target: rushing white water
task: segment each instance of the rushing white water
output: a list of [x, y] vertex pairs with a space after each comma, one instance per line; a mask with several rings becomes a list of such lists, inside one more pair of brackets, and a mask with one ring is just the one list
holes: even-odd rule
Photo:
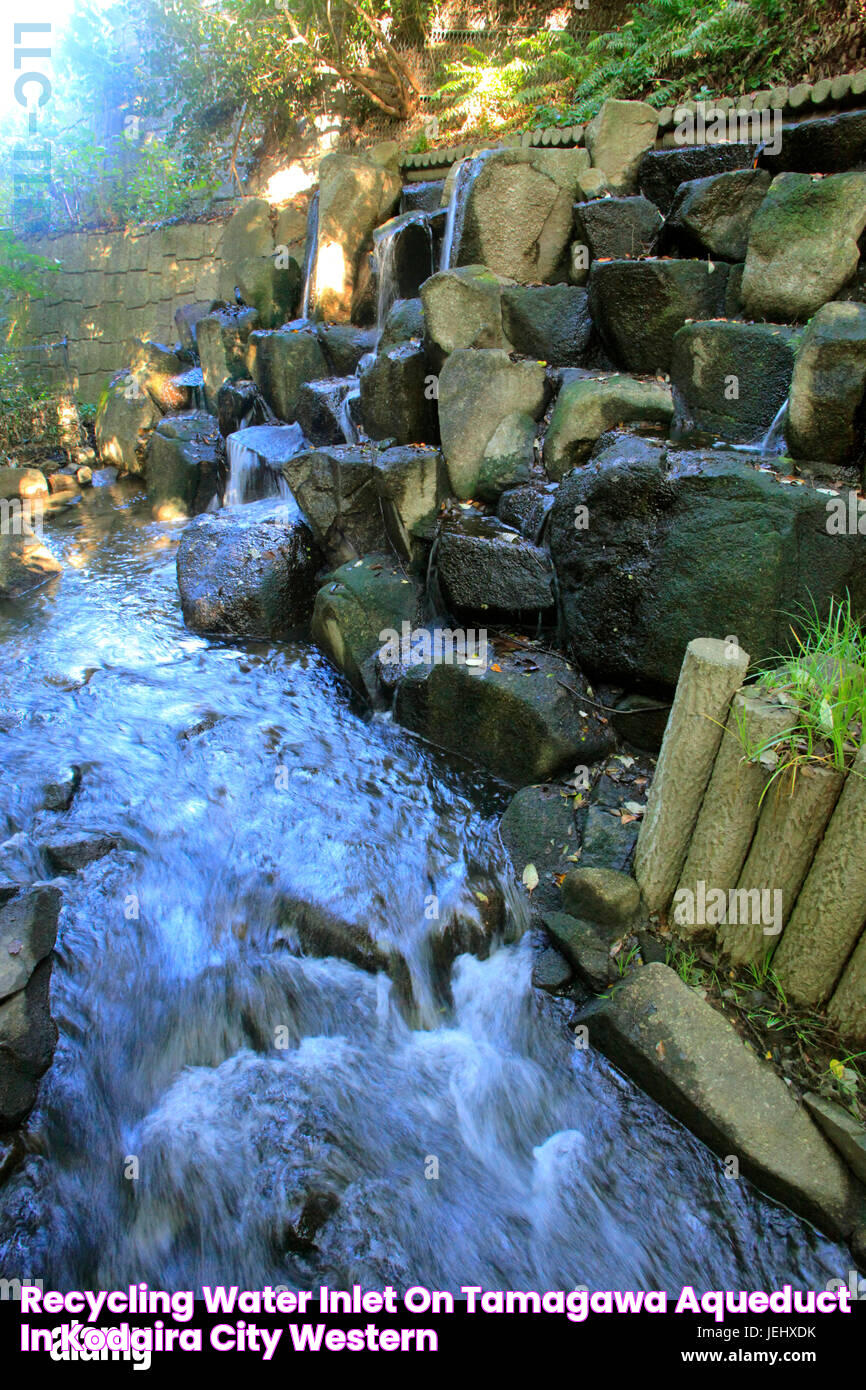
[[458, 261], [468, 195], [486, 160], [495, 151], [484, 150], [459, 162], [452, 186], [440, 256], [440, 271], [450, 269]]
[[316, 265], [319, 217], [319, 192], [318, 187], [313, 193], [309, 203], [303, 273], [303, 286], [301, 306], [301, 316], [305, 319], [309, 318], [312, 296], [312, 288]]
[[269, 497], [291, 498], [291, 492], [282, 474], [280, 465], [303, 449], [306, 444], [302, 430], [297, 423], [287, 425], [267, 425], [242, 428], [227, 437], [228, 478], [224, 502], [226, 506], [238, 505]]

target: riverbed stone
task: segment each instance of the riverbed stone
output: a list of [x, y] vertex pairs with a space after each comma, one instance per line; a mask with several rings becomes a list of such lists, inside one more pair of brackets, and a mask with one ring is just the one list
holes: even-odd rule
[[433, 362], [438, 365], [454, 350], [473, 348], [512, 348], [503, 328], [501, 298], [502, 288], [514, 285], [513, 279], [495, 274], [484, 265], [467, 265], [438, 272], [425, 282], [420, 291], [427, 334]]
[[501, 297], [503, 329], [515, 352], [536, 358], [554, 366], [581, 366], [585, 359], [592, 335], [592, 322], [590, 318], [587, 291], [572, 285], [558, 284], [547, 286], [517, 286], [504, 288]]
[[0, 906], [0, 1001], [25, 987], [39, 962], [45, 958], [54, 947], [62, 898], [59, 888], [50, 884], [43, 884], [21, 891]]
[[678, 188], [667, 221], [668, 230], [673, 232], [683, 254], [688, 255], [710, 254], [734, 262], [745, 261], [751, 224], [771, 185], [771, 176], [764, 170], [743, 169], [685, 182]]
[[553, 590], [553, 570], [547, 551], [526, 540], [516, 531], [493, 518], [480, 516], [448, 522], [440, 531], [437, 552], [437, 569], [443, 595], [450, 607], [480, 615], [488, 608], [510, 614], [537, 613], [551, 608], [555, 602]]
[[822, 306], [806, 326], [797, 350], [786, 422], [786, 441], [794, 458], [819, 459], [834, 464], [864, 464], [864, 436], [866, 422], [866, 304], [832, 302]]
[[421, 616], [421, 590], [418, 582], [408, 577], [388, 553], [374, 554], [343, 565], [334, 571], [317, 593], [311, 627], [314, 642], [360, 694], [373, 703], [380, 703], [376, 667], [377, 654], [390, 638], [402, 639], [405, 623], [413, 630]]
[[[459, 265], [485, 265], [494, 273], [526, 284], [566, 280], [572, 225], [572, 206], [578, 194], [579, 174], [589, 166], [589, 155], [585, 149], [542, 149], [522, 147], [497, 151], [486, 158], [467, 189], [458, 258]], [[516, 214], [503, 215], [503, 209], [512, 209]]]
[[328, 446], [297, 454], [284, 463], [283, 474], [320, 547], [331, 564], [341, 564], [375, 552], [387, 551], [387, 537], [376, 485], [375, 446], [365, 445]]
[[788, 325], [711, 321], [684, 325], [674, 336], [670, 376], [676, 410], [673, 428], [674, 438], [697, 432], [711, 434], [729, 442], [752, 443], [762, 439], [787, 397], [791, 386], [797, 336]]
[[667, 430], [673, 416], [673, 404], [670, 387], [659, 381], [639, 381], [625, 373], [605, 376], [588, 377], [565, 384], [559, 392], [544, 442], [543, 457], [546, 474], [553, 480], [560, 480], [572, 469], [585, 463], [599, 438], [615, 426], [628, 424], [661, 425]]
[[298, 401], [302, 384], [327, 377], [329, 369], [316, 332], [308, 328], [285, 326], [274, 331], [256, 330], [250, 334], [246, 357], [246, 374], [252, 377], [270, 407], [281, 421], [291, 422], [296, 419]]
[[127, 373], [113, 380], [101, 397], [97, 409], [95, 427], [97, 449], [101, 463], [115, 466], [122, 471], [137, 474], [144, 473], [145, 450], [148, 436], [160, 418], [161, 413], [151, 398], [139, 386], [132, 376]]
[[834, 298], [856, 271], [859, 258], [858, 240], [866, 227], [866, 172], [850, 172], [816, 179], [805, 173], [787, 173], [778, 175], [752, 221], [742, 285], [743, 302], [750, 317], [790, 322], [807, 320], [824, 303]]
[[742, 1173], [770, 1196], [780, 1200], [836, 1239], [848, 1235], [856, 1223], [856, 1187], [844, 1164], [772, 1067], [759, 1060], [727, 1021], [666, 966], [655, 962], [633, 973], [588, 1020], [591, 1046], [597, 1047], [722, 1157], [738, 1156]]
[[248, 341], [259, 322], [257, 311], [248, 307], [226, 304], [215, 309], [197, 322], [196, 337], [204, 381], [206, 402], [209, 410], [216, 411], [219, 389], [226, 382], [250, 376], [247, 366]]
[[536, 423], [544, 411], [549, 391], [543, 364], [529, 361], [512, 362], [507, 353], [499, 349], [457, 350], [446, 360], [439, 377], [439, 426], [452, 490], [458, 498], [478, 497], [482, 500], [495, 500], [504, 489], [528, 481], [533, 457]]
[[302, 626], [310, 618], [316, 589], [315, 578], [321, 559], [310, 531], [293, 505], [271, 498], [199, 517], [184, 530], [177, 554], [177, 576], [184, 621], [190, 629], [208, 634], [280, 640]]
[[[605, 755], [611, 748], [611, 732], [591, 713], [582, 715], [577, 698], [560, 684], [562, 665], [540, 652], [533, 652], [531, 666], [508, 653], [487, 664], [442, 663], [412, 668], [398, 687], [395, 708], [397, 722], [437, 745], [472, 759], [515, 787], [547, 779], [566, 767], [588, 764]], [[577, 688], [580, 677], [571, 672], [569, 684]]]
[[658, 129], [658, 111], [644, 102], [608, 99], [586, 127], [585, 137], [594, 167], [602, 169], [612, 192], [616, 194], [627, 194], [636, 192], [640, 162], [645, 153], [654, 146]]
[[[789, 614], [813, 600], [823, 613], [831, 598], [849, 591], [855, 610], [866, 603], [866, 576], [861, 537], [827, 534], [826, 498], [813, 488], [788, 486], [749, 464], [741, 455], [721, 450], [671, 451], [662, 443], [623, 436], [559, 485], [548, 532], [566, 630], [587, 674], [640, 691], [675, 685], [686, 647], [696, 633], [725, 638], [732, 633], [757, 662], [787, 647]], [[587, 507], [589, 528], [575, 530], [576, 507]]]
[[438, 419], [435, 395], [428, 382], [429, 369], [425, 348], [418, 342], [409, 341], [398, 344], [378, 353], [375, 359], [360, 375], [361, 414], [366, 433], [373, 439], [389, 439], [395, 444], [438, 443]]
[[594, 322], [615, 364], [633, 373], [668, 373], [671, 364], [674, 334], [689, 320], [703, 320], [724, 317], [728, 266], [724, 263], [713, 265], [705, 260], [618, 260], [593, 263], [588, 281], [590, 310]]
[[653, 249], [664, 224], [664, 219], [655, 205], [641, 195], [629, 197], [596, 198], [574, 204], [574, 234], [577, 244], [586, 246], [590, 260], [636, 258], [649, 255]]

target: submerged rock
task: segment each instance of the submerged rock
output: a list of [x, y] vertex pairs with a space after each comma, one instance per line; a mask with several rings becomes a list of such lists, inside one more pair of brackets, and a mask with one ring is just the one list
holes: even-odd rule
[[278, 639], [289, 635], [310, 618], [315, 591], [315, 578], [320, 559], [310, 531], [292, 504], [268, 499], [239, 508], [201, 516], [183, 531], [177, 555], [177, 575], [184, 621], [193, 630], [212, 634]]

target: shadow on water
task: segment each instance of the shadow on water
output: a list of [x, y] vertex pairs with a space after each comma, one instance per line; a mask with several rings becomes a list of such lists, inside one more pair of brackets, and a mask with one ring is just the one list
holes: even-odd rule
[[[479, 881], [499, 890], [511, 938], [524, 926], [496, 828], [508, 791], [417, 743], [385, 718], [360, 711], [314, 648], [206, 642], [181, 625], [173, 560], [180, 529], [154, 523], [131, 487], [99, 490], [52, 521], [47, 539], [65, 563], [62, 579], [0, 614], [0, 745], [3, 768], [0, 870], [24, 882], [51, 874], [42, 845], [77, 831], [116, 837], [117, 849], [66, 879], [51, 1000], [61, 1039], [30, 1124], [29, 1156], [0, 1193], [0, 1264], [4, 1274], [44, 1278], [47, 1287], [110, 1287], [141, 1279], [169, 1289], [217, 1282], [441, 1287], [590, 1288], [768, 1287], [784, 1279], [818, 1288], [848, 1267], [843, 1253], [744, 1183], [725, 1180], [722, 1164], [598, 1056], [574, 1049], [560, 1006], [531, 989], [529, 938], [496, 944], [487, 959], [458, 955], [445, 995], [433, 982], [431, 901], [442, 918], [478, 919]], [[298, 954], [285, 903], [308, 903], [407, 968], [415, 1006], [408, 1007], [390, 979], [339, 959]], [[66, 814], [40, 810], [43, 786], [72, 762], [83, 769], [82, 789]]]

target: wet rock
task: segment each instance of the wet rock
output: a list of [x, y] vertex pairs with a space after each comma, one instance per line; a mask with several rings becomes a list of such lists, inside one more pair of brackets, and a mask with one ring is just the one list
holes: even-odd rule
[[841, 1106], [825, 1097], [808, 1092], [804, 1097], [805, 1105], [818, 1126], [845, 1160], [849, 1168], [862, 1183], [866, 1184], [866, 1128]]
[[219, 389], [226, 382], [248, 377], [247, 356], [248, 340], [260, 321], [254, 308], [224, 305], [217, 308], [197, 322], [196, 337], [205, 387], [205, 397], [209, 410], [216, 412]]
[[423, 340], [425, 332], [425, 322], [422, 302], [420, 297], [397, 299], [388, 312], [379, 345], [380, 351], [414, 339]]
[[0, 1001], [25, 988], [39, 962], [45, 958], [54, 947], [62, 898], [59, 889], [52, 885], [40, 885], [20, 892], [0, 906]]
[[783, 127], [780, 151], [773, 154], [763, 150], [759, 156], [760, 165], [775, 174], [786, 171], [813, 174], [828, 174], [866, 168], [866, 112], [856, 111], [817, 119], [787, 124]]
[[[549, 538], [566, 630], [588, 674], [633, 688], [675, 685], [686, 646], [696, 632], [723, 639], [732, 633], [757, 662], [786, 647], [788, 614], [814, 599], [819, 611], [848, 588], [855, 606], [866, 602], [866, 570], [860, 537], [827, 534], [826, 498], [810, 488], [789, 486], [723, 450], [682, 452], [646, 440], [621, 438], [560, 485], [550, 520]], [[576, 506], [587, 506], [590, 526], [579, 533], [574, 526]]]
[[566, 912], [546, 912], [541, 920], [558, 949], [583, 983], [596, 993], [604, 992], [608, 986], [610, 970], [610, 945], [603, 935], [592, 923], [580, 920]]
[[604, 343], [616, 364], [631, 372], [668, 372], [671, 364], [674, 335], [687, 321], [719, 318], [724, 315], [728, 266], [720, 263], [711, 270], [706, 260], [618, 260], [593, 263], [588, 280], [590, 311]]
[[329, 370], [325, 374], [346, 377], [355, 375], [362, 358], [376, 349], [376, 334], [374, 329], [366, 329], [347, 324], [321, 324], [318, 330], [319, 341], [325, 354]]
[[53, 871], [58, 874], [65, 874], [77, 872], [116, 849], [120, 842], [116, 837], [109, 835], [102, 835], [87, 831], [80, 831], [71, 833], [48, 843], [45, 848], [48, 861]]
[[285, 478], [319, 545], [332, 564], [341, 564], [365, 555], [387, 550], [387, 538], [376, 483], [373, 447], [369, 446], [332, 446], [298, 454], [286, 462], [283, 468]]
[[643, 102], [608, 99], [586, 127], [585, 137], [594, 167], [603, 170], [611, 191], [618, 195], [637, 191], [638, 171], [643, 155], [654, 146], [658, 128], [658, 111]]
[[643, 382], [622, 374], [584, 379], [564, 384], [558, 396], [544, 442], [543, 459], [546, 472], [553, 480], [559, 480], [572, 469], [585, 463], [599, 438], [617, 425], [660, 424], [667, 428], [673, 416], [673, 404], [670, 388], [658, 381]]
[[196, 514], [205, 510], [216, 499], [222, 496], [225, 484], [225, 450], [216, 419], [205, 412], [191, 412], [185, 415], [167, 416], [161, 420], [148, 441], [145, 467], [148, 497], [155, 515], [166, 518]]
[[406, 342], [378, 353], [373, 363], [360, 376], [361, 414], [366, 432], [373, 439], [390, 439], [396, 444], [437, 443], [439, 434], [435, 395], [430, 383], [426, 351], [420, 343]]
[[685, 325], [674, 337], [671, 372], [675, 408], [674, 437], [696, 432], [710, 433], [730, 442], [753, 443], [762, 439], [788, 395], [794, 366], [795, 330], [785, 325], [777, 325], [718, 321]]
[[579, 843], [573, 809], [574, 793], [558, 785], [530, 785], [519, 788], [510, 802], [500, 822], [500, 835], [519, 878], [527, 864], [534, 864], [539, 876], [539, 883], [532, 896], [533, 903], [543, 908], [559, 908], [560, 894], [554, 877], [569, 868], [571, 858], [577, 852]]
[[511, 346], [503, 329], [501, 297], [503, 288], [514, 285], [514, 280], [495, 274], [483, 265], [467, 265], [435, 274], [421, 286], [421, 297], [427, 334], [434, 358], [440, 361], [455, 350], [474, 348], [501, 348], [509, 350]]
[[137, 474], [144, 473], [145, 450], [148, 436], [160, 418], [160, 412], [152, 400], [127, 372], [113, 380], [100, 399], [95, 420], [95, 433], [98, 455], [103, 464], [113, 465], [122, 471]]
[[770, 1196], [775, 1197], [834, 1237], [846, 1236], [854, 1227], [855, 1186], [844, 1165], [774, 1070], [755, 1056], [724, 1017], [704, 1001], [667, 966], [651, 963], [630, 976], [590, 1018], [590, 1043], [602, 1051], [721, 1156], [738, 1155], [742, 1173]]
[[346, 396], [358, 387], [355, 377], [340, 378], [325, 378], [321, 380], [303, 383], [299, 390], [296, 408], [296, 419], [307, 439], [313, 444], [341, 444], [346, 442], [342, 409]]
[[751, 169], [757, 148], [749, 144], [727, 143], [648, 151], [641, 159], [638, 169], [638, 182], [641, 193], [656, 204], [665, 216], [670, 210], [679, 186], [683, 183], [737, 169]]
[[316, 595], [312, 624], [313, 640], [359, 693], [372, 702], [377, 696], [376, 656], [391, 632], [401, 638], [404, 623], [414, 626], [420, 617], [421, 592], [418, 584], [403, 573], [386, 554], [371, 554], [359, 562], [347, 563], [335, 571]]
[[518, 286], [503, 289], [501, 299], [503, 330], [517, 353], [535, 357], [555, 366], [580, 366], [585, 358], [593, 334], [586, 291], [571, 285], [560, 284], [548, 286]]
[[555, 994], [569, 985], [572, 977], [572, 968], [561, 953], [553, 947], [547, 947], [538, 953], [533, 963], [532, 978], [533, 986]]
[[62, 572], [62, 567], [27, 521], [21, 518], [16, 518], [11, 529], [7, 532], [0, 533], [0, 600], [16, 599], [47, 582]]
[[443, 367], [439, 379], [439, 423], [451, 487], [457, 497], [495, 500], [504, 489], [528, 481], [534, 450], [536, 423], [543, 413], [549, 389], [542, 364], [530, 362], [512, 362], [504, 350], [454, 350]]
[[822, 304], [834, 297], [854, 274], [859, 260], [858, 240], [866, 226], [866, 173], [853, 172], [817, 179], [801, 173], [778, 174], [752, 222], [742, 285], [743, 300], [750, 317], [794, 322], [808, 319]]
[[58, 1035], [57, 1028], [51, 1018], [49, 1003], [51, 959], [44, 959], [35, 969], [26, 987], [0, 1002], [0, 1129], [10, 1128], [23, 1120], [32, 1108], [36, 1098], [39, 1080], [51, 1064]]
[[[463, 226], [458, 255], [459, 265], [487, 266], [491, 272], [524, 283], [553, 282], [566, 278], [572, 223], [572, 206], [578, 194], [580, 174], [588, 167], [589, 157], [585, 149], [538, 149], [527, 147], [497, 151], [486, 158], [466, 193]], [[519, 216], [503, 216], [503, 208], [519, 210]]]
[[601, 198], [574, 204], [574, 233], [577, 244], [585, 246], [591, 259], [612, 259], [635, 258], [649, 255], [653, 250], [664, 223], [662, 215], [654, 204], [642, 196]]
[[866, 432], [866, 305], [852, 303], [829, 303], [821, 307], [806, 327], [797, 349], [786, 424], [786, 438], [791, 453], [795, 458], [819, 459], [835, 464], [863, 464]]
[[174, 379], [184, 371], [184, 365], [174, 351], [159, 343], [135, 338], [130, 367], [132, 377], [154, 402], [161, 413], [182, 411], [190, 408], [192, 393], [189, 387], [178, 384]]
[[[594, 761], [611, 749], [611, 733], [592, 716], [582, 717], [578, 700], [558, 682], [563, 665], [534, 651], [531, 666], [507, 654], [485, 667], [452, 661], [412, 668], [398, 688], [395, 707], [396, 721], [439, 746], [468, 757], [515, 787], [549, 778], [564, 768]], [[579, 678], [571, 672], [569, 683], [576, 687]]]
[[289, 422], [295, 421], [301, 386], [307, 382], [329, 376], [329, 370], [317, 334], [309, 329], [287, 326], [273, 331], [256, 331], [250, 334], [247, 356], [248, 372], [279, 419]]
[[478, 518], [473, 520], [449, 522], [440, 532], [437, 554], [438, 575], [446, 601], [452, 608], [469, 610], [477, 614], [489, 608], [511, 614], [531, 613], [551, 608], [555, 602], [553, 590], [553, 569], [546, 551], [521, 537], [519, 533], [492, 518]]
[[428, 446], [408, 445], [375, 452], [373, 456], [375, 483], [388, 539], [398, 554], [407, 562], [415, 560], [419, 556], [418, 542], [432, 535], [439, 508], [447, 493], [447, 476], [442, 456], [438, 449]]
[[56, 780], [46, 784], [43, 793], [43, 808], [55, 812], [62, 812], [68, 810], [81, 785], [82, 779], [81, 769], [77, 766], [72, 766], [64, 771]]
[[184, 530], [177, 554], [177, 575], [184, 621], [191, 630], [220, 635], [277, 639], [286, 637], [310, 619], [320, 558], [311, 533], [292, 504], [267, 499], [241, 507], [199, 517]]
[[770, 187], [772, 177], [764, 170], [742, 169], [680, 184], [667, 220], [668, 229], [673, 232], [683, 255], [711, 254], [730, 261], [745, 261], [749, 234], [753, 219]]
[[640, 910], [640, 891], [634, 879], [625, 874], [609, 868], [580, 866], [569, 871], [561, 885], [562, 906], [569, 914], [589, 921], [609, 932], [620, 935], [632, 927]]
[[398, 205], [401, 191], [399, 176], [394, 170], [377, 164], [371, 159], [334, 151], [322, 158], [319, 168], [319, 215], [315, 273], [312, 298], [318, 317], [339, 322], [349, 321], [357, 265], [362, 251], [376, 228], [384, 222]]

